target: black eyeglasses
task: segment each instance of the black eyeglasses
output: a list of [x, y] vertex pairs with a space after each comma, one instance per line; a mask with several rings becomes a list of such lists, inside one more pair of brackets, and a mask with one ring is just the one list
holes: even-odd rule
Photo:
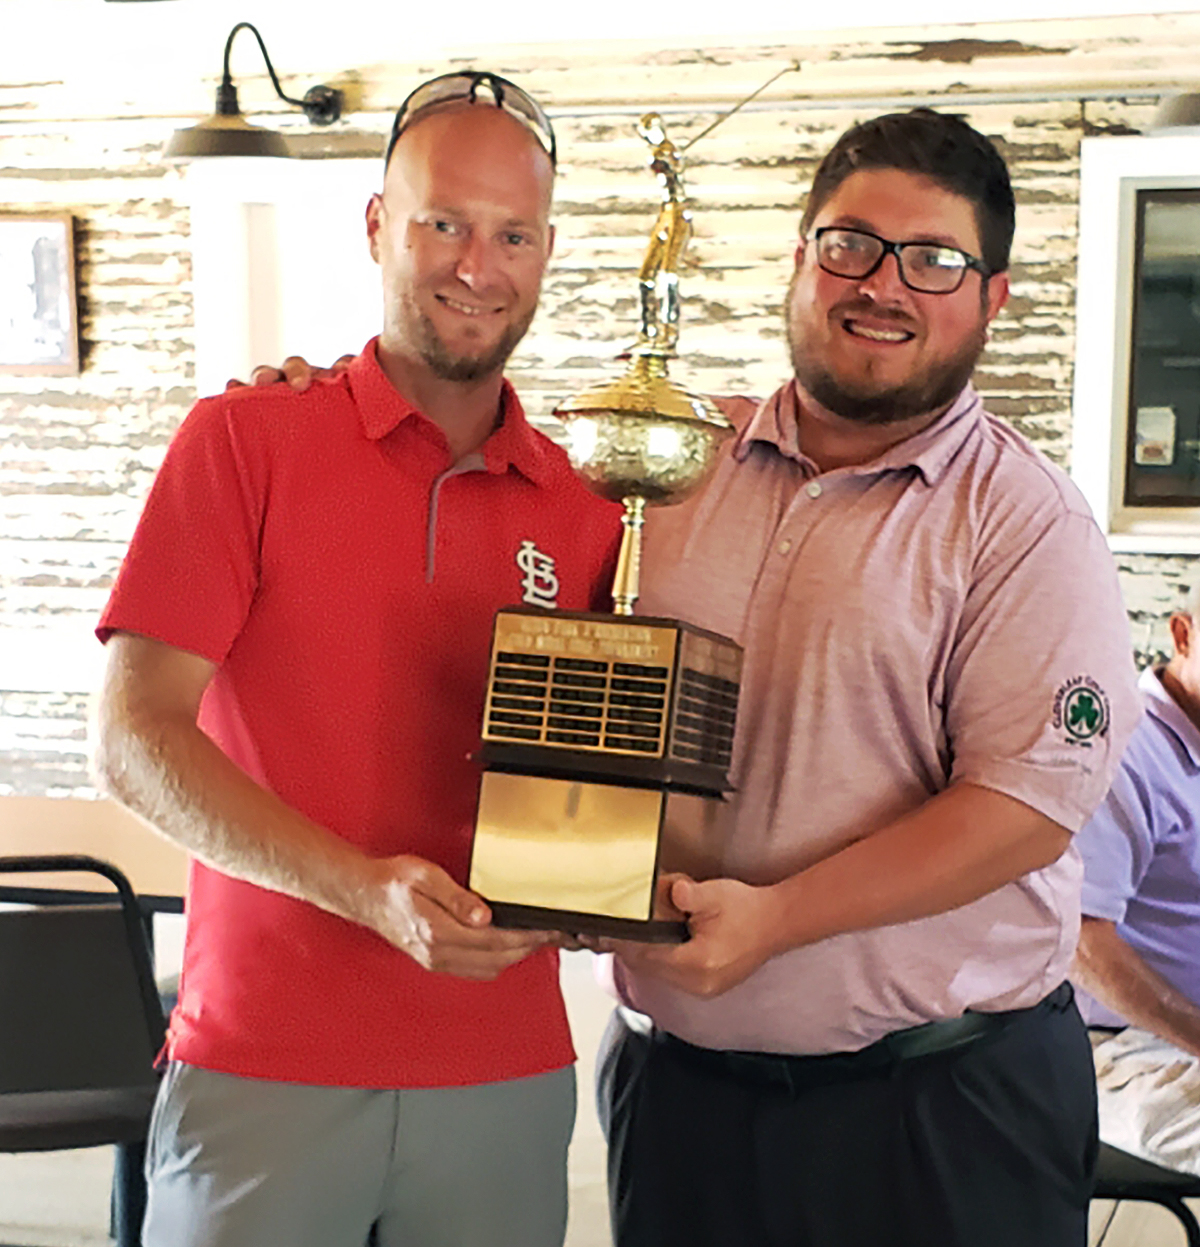
[[[556, 141], [549, 117], [538, 103], [516, 84], [492, 72], [471, 70], [453, 72], [432, 79], [415, 88], [403, 102], [395, 116], [385, 156], [386, 165], [401, 134], [429, 109], [457, 102], [480, 103], [501, 108], [523, 124], [536, 136], [549, 156], [552, 164], [556, 164]], [[487, 90], [484, 96], [479, 96], [480, 88]]]
[[920, 293], [948, 294], [960, 289], [968, 270], [975, 270], [985, 281], [992, 275], [980, 260], [957, 248], [942, 244], [918, 242], [892, 242], [870, 232], [851, 228], [823, 227], [813, 233], [818, 264], [826, 272], [843, 278], [861, 280], [875, 273], [889, 253], [896, 257], [901, 280], [911, 289]]

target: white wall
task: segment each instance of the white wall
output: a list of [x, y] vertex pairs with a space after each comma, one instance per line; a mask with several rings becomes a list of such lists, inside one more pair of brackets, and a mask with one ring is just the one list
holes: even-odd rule
[[[238, 20], [259, 25], [280, 74], [301, 76], [313, 66], [428, 61], [432, 72], [456, 57], [484, 50], [492, 64], [517, 45], [576, 42], [593, 47], [616, 40], [656, 41], [672, 47], [796, 43], [814, 32], [871, 31], [872, 35], [919, 26], [962, 24], [1199, 11], [1196, 0], [973, 0], [910, 0], [899, 8], [889, 0], [862, 0], [854, 6], [794, 4], [794, 0], [742, 0], [734, 5], [701, 0], [653, 5], [641, 0], [607, 0], [602, 14], [606, 40], [596, 39], [596, 7], [553, 0], [525, 0], [517, 5], [485, 0], [462, 0], [453, 6], [347, 0], [330, 9], [297, 5], [293, 0], [163, 0], [157, 3], [107, 3], [102, 0], [0, 0], [0, 82], [15, 83], [63, 79], [65, 91], [88, 98], [90, 113], [99, 99], [134, 102], [153, 88], [165, 88], [184, 111], [205, 112], [211, 108], [211, 81], [219, 75], [225, 37]], [[233, 76], [262, 75], [262, 61], [251, 36], [243, 32], [234, 44]]]

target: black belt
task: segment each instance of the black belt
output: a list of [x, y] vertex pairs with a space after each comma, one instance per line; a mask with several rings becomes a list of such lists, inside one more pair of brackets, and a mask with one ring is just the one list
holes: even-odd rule
[[653, 1033], [654, 1040], [682, 1063], [703, 1071], [744, 1082], [771, 1086], [794, 1093], [818, 1086], [889, 1075], [905, 1062], [961, 1050], [1003, 1030], [1020, 1020], [1045, 1011], [1060, 1011], [1069, 1007], [1074, 997], [1070, 983], [1065, 981], [1039, 1003], [1027, 1008], [998, 1012], [967, 1012], [957, 1018], [932, 1022], [895, 1032], [856, 1052], [805, 1056], [710, 1049], [696, 1046], [656, 1028]]

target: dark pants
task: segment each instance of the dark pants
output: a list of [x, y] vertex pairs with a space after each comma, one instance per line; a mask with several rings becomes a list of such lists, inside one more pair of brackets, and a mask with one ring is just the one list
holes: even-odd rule
[[1089, 1040], [1068, 988], [1016, 1015], [1004, 1028], [960, 1049], [908, 1059], [861, 1077], [840, 1073], [826, 1085], [811, 1085], [803, 1072], [789, 1087], [712, 1067], [708, 1057], [665, 1037], [633, 1033], [615, 1014], [602, 1045], [598, 1079], [599, 1110], [609, 1141], [609, 1188], [615, 1247], [1052, 1247], [1084, 1247], [1097, 1138], [1095, 1094]]

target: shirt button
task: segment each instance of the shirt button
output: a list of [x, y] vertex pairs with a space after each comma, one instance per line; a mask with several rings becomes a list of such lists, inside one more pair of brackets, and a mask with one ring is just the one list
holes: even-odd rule
[[779, 545], [778, 550], [780, 555], [787, 555], [791, 550], [793, 543], [791, 539], [784, 539]]
[[805, 487], [805, 491], [809, 497], [814, 499], [819, 497], [823, 491], [821, 484], [815, 480], [809, 482]]

